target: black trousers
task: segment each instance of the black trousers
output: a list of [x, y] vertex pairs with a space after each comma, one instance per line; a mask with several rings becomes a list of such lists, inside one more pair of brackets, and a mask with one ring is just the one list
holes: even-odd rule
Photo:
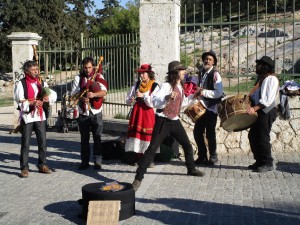
[[25, 169], [29, 169], [28, 161], [29, 157], [29, 152], [30, 142], [33, 129], [35, 131], [38, 145], [38, 166], [41, 166], [46, 165], [46, 153], [47, 149], [46, 144], [46, 121], [39, 121], [26, 124], [25, 124], [23, 120], [21, 120], [21, 131], [22, 135], [21, 140], [21, 149], [20, 162], [20, 166], [21, 170]]
[[156, 119], [153, 132], [152, 137], [150, 144], [145, 153], [137, 169], [135, 179], [141, 181], [144, 177], [144, 175], [154, 158], [156, 152], [158, 148], [167, 135], [173, 136], [179, 143], [183, 148], [185, 156], [185, 161], [187, 169], [191, 171], [195, 169], [193, 154], [193, 149], [186, 132], [180, 121], [181, 120], [172, 120], [162, 117], [156, 115]]
[[198, 157], [201, 159], [207, 158], [207, 148], [205, 144], [205, 141], [204, 134], [206, 131], [206, 137], [208, 142], [208, 146], [210, 157], [217, 157], [216, 148], [216, 131], [215, 131], [217, 120], [217, 114], [214, 113], [208, 110], [206, 110], [205, 114], [197, 120], [194, 126], [193, 135], [194, 133], [194, 138], [196, 142], [198, 149]]
[[257, 163], [261, 165], [272, 165], [273, 159], [271, 154], [270, 133], [273, 122], [276, 120], [277, 114], [277, 109], [276, 107], [267, 113], [265, 113], [261, 110], [258, 111], [258, 117], [257, 119], [250, 129], [248, 136], [250, 144], [251, 150]]
[[101, 162], [102, 156], [102, 150], [101, 137], [103, 129], [103, 127], [102, 112], [95, 115], [91, 114], [90, 112], [89, 116], [80, 115], [78, 119], [77, 119], [79, 127], [81, 138], [81, 162], [86, 165], [89, 164], [90, 158], [90, 131], [92, 132], [94, 144], [93, 146], [93, 150], [94, 162]]

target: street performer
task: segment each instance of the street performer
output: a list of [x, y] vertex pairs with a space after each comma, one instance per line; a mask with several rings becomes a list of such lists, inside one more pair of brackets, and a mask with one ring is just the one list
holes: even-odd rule
[[102, 65], [97, 66], [96, 71], [94, 68], [94, 61], [92, 57], [87, 57], [82, 60], [83, 69], [80, 74], [76, 76], [74, 81], [72, 85], [71, 95], [74, 98], [79, 98], [79, 116], [77, 120], [78, 122], [81, 138], [81, 163], [78, 168], [80, 170], [84, 170], [89, 167], [90, 155], [90, 146], [89, 142], [90, 138], [90, 131], [92, 132], [94, 143], [93, 147], [93, 151], [94, 169], [101, 169], [102, 157], [102, 152], [101, 137], [103, 128], [102, 113], [102, 106], [103, 98], [107, 93], [108, 85], [103, 76], [102, 71], [98, 68]]
[[[217, 104], [221, 102], [221, 98], [223, 95], [223, 89], [222, 80], [220, 75], [215, 68], [217, 64], [217, 59], [216, 55], [214, 51], [211, 50], [202, 54], [203, 67], [199, 72], [199, 78], [198, 85], [201, 91], [200, 97], [199, 98], [201, 103], [206, 109], [205, 113], [196, 121], [193, 132], [195, 141], [196, 141], [198, 149], [198, 159], [194, 162], [198, 165], [208, 165], [213, 166], [218, 160], [217, 153], [216, 134], [215, 127], [216, 129], [217, 117], [218, 114], [217, 109]], [[207, 153], [207, 146], [206, 148], [204, 133], [207, 139], [208, 144], [209, 156], [208, 160]]]
[[46, 165], [46, 153], [47, 149], [46, 142], [46, 119], [48, 110], [45, 106], [51, 105], [55, 102], [57, 97], [56, 92], [50, 90], [45, 82], [39, 80], [38, 63], [32, 60], [28, 60], [23, 65], [23, 69], [25, 76], [16, 85], [14, 95], [14, 99], [17, 103], [20, 111], [20, 124], [22, 137], [21, 138], [21, 151], [20, 162], [21, 172], [18, 177], [27, 178], [29, 174], [29, 166], [28, 162], [30, 142], [33, 129], [36, 135], [38, 146], [38, 169], [40, 173], [49, 174], [53, 171]]

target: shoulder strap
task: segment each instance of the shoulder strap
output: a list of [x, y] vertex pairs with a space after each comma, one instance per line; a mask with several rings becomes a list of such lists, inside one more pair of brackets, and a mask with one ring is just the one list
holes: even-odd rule
[[150, 93], [152, 93], [158, 85], [158, 83], [154, 82], [152, 85], [151, 90], [150, 88]]
[[24, 98], [27, 99], [28, 99], [28, 95], [27, 86], [25, 78], [23, 78], [19, 81], [21, 81], [23, 87], [24, 93]]
[[139, 79], [136, 83], [135, 87], [135, 91], [137, 91], [138, 87], [139, 89], [140, 83], [141, 81]]

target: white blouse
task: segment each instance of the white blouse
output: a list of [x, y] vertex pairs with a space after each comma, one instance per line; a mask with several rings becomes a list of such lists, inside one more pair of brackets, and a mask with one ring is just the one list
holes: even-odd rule
[[279, 81], [276, 76], [267, 76], [262, 83], [261, 87], [257, 89], [256, 90], [251, 96], [253, 99], [255, 103], [255, 105], [261, 104], [265, 106], [265, 107], [269, 107], [275, 100], [278, 93], [279, 87]]
[[[43, 111], [42, 118], [40, 117], [39, 110], [35, 107], [34, 111], [33, 112], [29, 112], [30, 108], [30, 104], [28, 100], [26, 99], [25, 99], [23, 86], [21, 81], [19, 81], [16, 85], [14, 92], [14, 99], [17, 103], [20, 109], [20, 117], [22, 117], [25, 123], [26, 124], [39, 121], [43, 121], [46, 120], [44, 109]], [[50, 89], [51, 93], [49, 97], [49, 105], [53, 105], [57, 98], [57, 94], [55, 91], [51, 90]], [[35, 99], [38, 93], [38, 89], [37, 82], [31, 84], [34, 91], [34, 92]], [[47, 83], [45, 81], [44, 83], [44, 87], [48, 87]], [[19, 101], [24, 101], [22, 102]]]
[[[166, 97], [168, 95], [172, 93], [172, 86], [167, 82], [166, 82], [162, 84], [158, 92], [154, 95], [153, 96], [153, 100], [152, 102], [155, 108], [161, 109], [165, 108], [166, 104], [167, 104]], [[187, 98], [183, 93], [183, 89], [181, 85], [182, 84], [177, 84], [178, 87], [183, 97], [182, 106], [181, 104], [181, 109], [189, 105], [193, 102], [194, 102], [194, 94], [190, 95]], [[164, 113], [162, 112], [158, 113], [158, 111], [156, 114], [162, 117], [166, 117]], [[172, 120], [177, 120], [180, 118], [177, 116]]]
[[[155, 95], [159, 89], [159, 85], [157, 85], [154, 90], [153, 90], [151, 94], [150, 95], [150, 90], [146, 91], [148, 92], [142, 93], [146, 96], [144, 96], [144, 101], [147, 106], [152, 108], [154, 107], [152, 102], [153, 100], [153, 95]], [[135, 85], [133, 86], [132, 86], [127, 94], [126, 103], [126, 104], [130, 105], [131, 104], [130, 99], [131, 101], [132, 97], [136, 97], [136, 89], [135, 91], [136, 85]]]

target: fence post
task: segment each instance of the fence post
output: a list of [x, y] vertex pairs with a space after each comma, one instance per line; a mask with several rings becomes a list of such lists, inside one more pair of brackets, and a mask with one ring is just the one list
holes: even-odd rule
[[140, 63], [152, 63], [153, 68], [156, 73], [156, 80], [160, 83], [164, 81], [168, 67], [168, 63], [174, 60], [180, 60], [180, 45], [179, 34], [180, 30], [179, 26], [180, 22], [180, 0], [140, 0], [139, 19], [140, 17], [140, 39], [141, 43], [140, 50]]
[[[11, 34], [6, 37], [10, 40], [11, 40], [12, 44], [12, 68], [14, 85], [16, 81], [16, 76], [15, 78], [16, 73], [21, 74], [23, 73], [22, 68], [21, 70], [23, 63], [27, 60], [32, 60], [33, 58], [33, 49], [32, 45], [38, 45], [38, 42], [43, 38], [36, 33], [26, 32], [12, 32]], [[16, 110], [17, 106], [16, 102], [14, 102], [14, 114], [13, 127], [16, 128], [18, 124], [19, 112]]]

